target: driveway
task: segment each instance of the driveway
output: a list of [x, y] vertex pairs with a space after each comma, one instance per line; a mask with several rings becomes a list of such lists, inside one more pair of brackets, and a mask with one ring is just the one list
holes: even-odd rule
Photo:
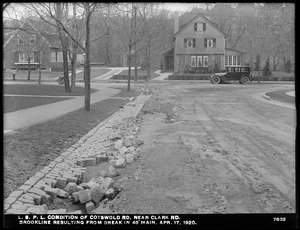
[[235, 84], [221, 85], [213, 85], [209, 83], [186, 83], [176, 84], [166, 83], [162, 86], [153, 84], [149, 86], [153, 93], [152, 97], [145, 105], [140, 121], [141, 129], [139, 137], [144, 140], [143, 153], [138, 164], [126, 167], [125, 175], [122, 179], [123, 187], [120, 198], [114, 204], [114, 209], [119, 213], [189, 213], [193, 214], [210, 213], [292, 213], [296, 211], [295, 174], [295, 140], [296, 114], [294, 109], [268, 103], [265, 99], [256, 97], [266, 92], [274, 91], [283, 89], [292, 90], [293, 85], [256, 85], [252, 84], [246, 85]]

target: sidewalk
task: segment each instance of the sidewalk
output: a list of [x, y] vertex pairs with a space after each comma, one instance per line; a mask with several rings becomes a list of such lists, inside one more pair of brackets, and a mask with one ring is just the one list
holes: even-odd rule
[[166, 79], [167, 81], [168, 76], [172, 74], [171, 72], [167, 73], [169, 72], [163, 73], [161, 73], [161, 70], [157, 70], [156, 72], [155, 70], [155, 73], [161, 75], [157, 77], [152, 79], [153, 80], [160, 80], [161, 81]]
[[[68, 113], [79, 109], [84, 107], [84, 95], [79, 97], [74, 97], [74, 98], [58, 102], [40, 106], [30, 108], [13, 112], [4, 114], [4, 134], [8, 133], [12, 131], [27, 127], [50, 120]], [[108, 86], [95, 84], [91, 86], [99, 91], [91, 94], [91, 105], [98, 102], [109, 98], [119, 93], [120, 91], [116, 89], [111, 88]]]

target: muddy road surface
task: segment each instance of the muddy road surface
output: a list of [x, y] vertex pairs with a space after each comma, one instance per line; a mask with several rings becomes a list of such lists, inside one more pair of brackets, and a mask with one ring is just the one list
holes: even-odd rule
[[174, 85], [165, 83], [160, 85], [150, 84], [148, 89], [153, 95], [144, 107], [139, 119], [140, 125], [139, 137], [144, 140], [143, 152], [138, 160], [124, 168], [119, 181], [122, 185], [122, 191], [119, 197], [110, 205], [114, 213], [146, 213], [165, 214], [170, 213], [187, 214], [222, 213], [295, 213], [295, 143], [296, 109], [280, 106], [261, 98], [262, 93], [285, 89], [294, 89], [294, 85], [250, 84], [246, 85], [234, 84], [213, 85], [208, 83], [182, 83]]

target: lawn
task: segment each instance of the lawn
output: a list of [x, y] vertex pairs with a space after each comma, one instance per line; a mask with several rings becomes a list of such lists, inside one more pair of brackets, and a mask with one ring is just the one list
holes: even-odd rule
[[[70, 94], [65, 91], [64, 86], [54, 85], [48, 85], [38, 84], [34, 85], [32, 84], [28, 85], [24, 84], [15, 84], [11, 85], [7, 84], [3, 87], [4, 96], [3, 101], [3, 107], [4, 113], [13, 112], [19, 110], [47, 104], [58, 102], [64, 100], [71, 99], [63, 96], [84, 96], [84, 87], [75, 87]], [[31, 95], [54, 96], [62, 96], [57, 98], [49, 97], [44, 97], [24, 96], [26, 95]], [[8, 96], [5, 94], [16, 95], [25, 95], [23, 96]], [[91, 93], [95, 92], [95, 89], [91, 89]]]
[[[283, 77], [281, 78], [290, 77], [295, 77], [295, 73], [289, 73], [282, 71], [271, 71], [271, 72], [273, 75], [273, 77]], [[254, 76], [258, 76], [258, 71], [252, 71], [252, 73]], [[262, 71], [261, 74], [262, 76]]]
[[[140, 76], [147, 75], [147, 70], [138, 69], [137, 71], [137, 75]], [[157, 70], [151, 70], [151, 79], [156, 77], [160, 76], [159, 74], [153, 73]], [[128, 75], [128, 70], [126, 70], [128, 69], [124, 70], [117, 75]], [[135, 72], [135, 71], [133, 68], [131, 71], [131, 76], [134, 76]]]
[[[63, 76], [63, 72], [56, 72], [42, 71], [42, 81], [45, 80], [53, 80], [57, 77]], [[91, 68], [91, 79], [102, 75], [110, 71], [110, 69], [95, 69]], [[21, 70], [17, 73], [16, 74], [15, 78], [18, 82], [18, 80], [27, 80], [27, 74], [28, 74], [27, 70]], [[82, 81], [83, 79], [84, 73], [83, 69], [77, 69], [77, 71], [81, 71], [76, 74], [76, 80], [78, 81]], [[38, 81], [39, 74], [37, 70], [33, 70], [31, 73], [31, 77], [30, 77], [32, 81]], [[4, 79], [7, 80], [12, 80], [12, 72], [8, 71], [6, 72], [4, 72]]]
[[[64, 86], [57, 85], [39, 84], [5, 84], [3, 88], [3, 93], [6, 94], [28, 95], [34, 95], [55, 96], [83, 96], [84, 94], [84, 89], [85, 88], [76, 86], [78, 87], [73, 88], [72, 92], [65, 92], [65, 90]], [[91, 92], [95, 92], [96, 90], [91, 88]]]
[[3, 103], [3, 112], [6, 113], [12, 112], [37, 106], [53, 103], [65, 100], [72, 99], [70, 98], [65, 98], [37, 97], [29, 97], [9, 96], [4, 96]]
[[[105, 74], [109, 72], [110, 71], [112, 70], [108, 69], [95, 69], [91, 68], [91, 79], [92, 79]], [[77, 75], [76, 80], [81, 81], [79, 80], [83, 81], [84, 77], [84, 73], [83, 71], [79, 73], [77, 73]]]
[[[122, 99], [107, 99], [91, 105], [91, 110], [87, 113], [83, 108], [60, 117], [28, 128], [19, 130], [16, 132], [4, 136], [4, 145], [3, 149], [4, 153], [4, 199], [13, 191], [23, 184], [26, 180], [51, 162], [68, 148], [74, 144], [83, 136], [100, 123], [117, 111], [127, 103], [127, 101]], [[137, 96], [137, 93], [133, 90], [127, 94], [125, 86], [116, 97], [132, 97], [133, 95]]]

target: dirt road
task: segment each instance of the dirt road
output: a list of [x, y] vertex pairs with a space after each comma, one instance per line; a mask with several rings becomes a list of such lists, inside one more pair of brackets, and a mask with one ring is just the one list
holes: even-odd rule
[[203, 83], [199, 84], [155, 85], [149, 86], [153, 94], [151, 98], [145, 106], [140, 121], [141, 131], [139, 135], [145, 142], [142, 155], [138, 161], [130, 165], [123, 170], [121, 181], [123, 188], [119, 198], [114, 201], [111, 207], [116, 213], [224, 213], [295, 213], [295, 128], [296, 124], [295, 109], [277, 106], [257, 97], [264, 92], [286, 89], [293, 89], [294, 85], [245, 85], [235, 84], [213, 85]]

